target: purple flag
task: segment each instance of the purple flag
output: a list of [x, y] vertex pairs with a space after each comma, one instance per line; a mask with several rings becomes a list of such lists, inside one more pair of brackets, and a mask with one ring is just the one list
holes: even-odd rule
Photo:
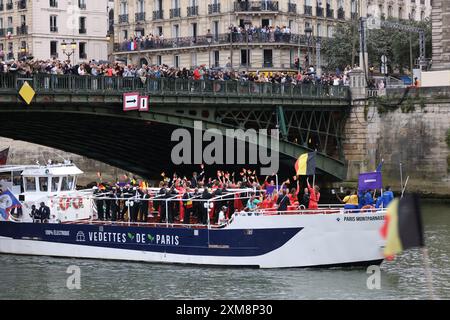
[[362, 173], [359, 175], [358, 190], [359, 191], [365, 191], [371, 189], [381, 189], [382, 187], [382, 176], [381, 172], [370, 172], [368, 173]]

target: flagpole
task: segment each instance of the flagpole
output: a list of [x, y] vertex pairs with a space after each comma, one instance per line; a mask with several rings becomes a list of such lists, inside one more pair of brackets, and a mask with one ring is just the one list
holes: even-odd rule
[[428, 248], [424, 246], [424, 247], [421, 248], [423, 261], [427, 280], [428, 289], [429, 295], [430, 293], [431, 300], [436, 300], [436, 297], [434, 293], [432, 275], [430, 264], [430, 261], [428, 252]]

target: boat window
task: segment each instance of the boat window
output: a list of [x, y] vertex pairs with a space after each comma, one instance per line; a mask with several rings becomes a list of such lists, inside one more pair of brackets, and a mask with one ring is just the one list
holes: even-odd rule
[[69, 190], [73, 190], [74, 188], [75, 177], [73, 176], [68, 176], [68, 182]]
[[47, 192], [48, 190], [48, 178], [46, 177], [39, 177], [39, 188], [41, 192]]
[[35, 177], [25, 177], [25, 181], [26, 189], [27, 192], [34, 191], [36, 191], [36, 188]]
[[69, 180], [68, 177], [64, 176], [65, 177], [62, 177], [61, 187], [61, 191], [68, 191], [72, 190], [70, 188]]
[[51, 180], [51, 190], [52, 192], [56, 192], [58, 191], [59, 177], [52, 177]]

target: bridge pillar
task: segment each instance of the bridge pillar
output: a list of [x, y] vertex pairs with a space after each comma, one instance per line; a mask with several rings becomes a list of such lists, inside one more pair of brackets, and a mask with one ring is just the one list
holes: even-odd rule
[[346, 121], [344, 133], [344, 137], [345, 137], [343, 145], [344, 154], [348, 169], [347, 172], [347, 180], [352, 181], [357, 180], [359, 173], [367, 171], [370, 166], [369, 160], [373, 157], [368, 153], [375, 152], [375, 150], [369, 150], [367, 143], [369, 134], [368, 130], [366, 98], [367, 93], [366, 86], [366, 81], [364, 72], [361, 68], [356, 68], [349, 73], [350, 79], [350, 87], [352, 99], [350, 113]]

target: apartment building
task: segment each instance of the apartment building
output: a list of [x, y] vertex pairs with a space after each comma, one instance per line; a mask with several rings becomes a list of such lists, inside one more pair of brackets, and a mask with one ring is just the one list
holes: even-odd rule
[[[114, 56], [132, 63], [165, 64], [172, 66], [186, 66], [190, 67], [203, 64], [215, 67], [231, 66], [236, 69], [260, 70], [265, 69], [277, 70], [296, 69], [295, 61], [299, 55], [301, 64], [306, 64], [306, 57], [313, 57], [311, 63], [315, 63], [319, 52], [320, 40], [333, 35], [334, 26], [340, 22], [366, 16], [370, 7], [377, 1], [376, 9], [382, 9], [387, 15], [403, 17], [410, 10], [417, 10], [413, 17], [420, 20], [423, 7], [424, 15], [429, 16], [430, 10], [429, 0], [292, 0], [275, 1], [265, 0], [260, 1], [228, 0], [115, 0], [115, 15]], [[254, 27], [255, 31], [248, 37], [244, 34], [235, 34], [229, 26], [238, 26], [243, 30]], [[261, 27], [273, 26], [269, 35], [261, 31]], [[414, 6], [409, 1], [417, 1], [418, 5]], [[137, 37], [138, 41], [129, 40]]]
[[68, 59], [76, 63], [90, 59], [103, 60], [107, 59], [108, 49], [107, 33], [108, 29], [108, 0], [21, 0], [17, 1], [9, 0], [0, 0], [0, 60], [16, 59], [26, 56], [33, 56], [39, 59], [47, 59], [51, 57], [62, 59]]

